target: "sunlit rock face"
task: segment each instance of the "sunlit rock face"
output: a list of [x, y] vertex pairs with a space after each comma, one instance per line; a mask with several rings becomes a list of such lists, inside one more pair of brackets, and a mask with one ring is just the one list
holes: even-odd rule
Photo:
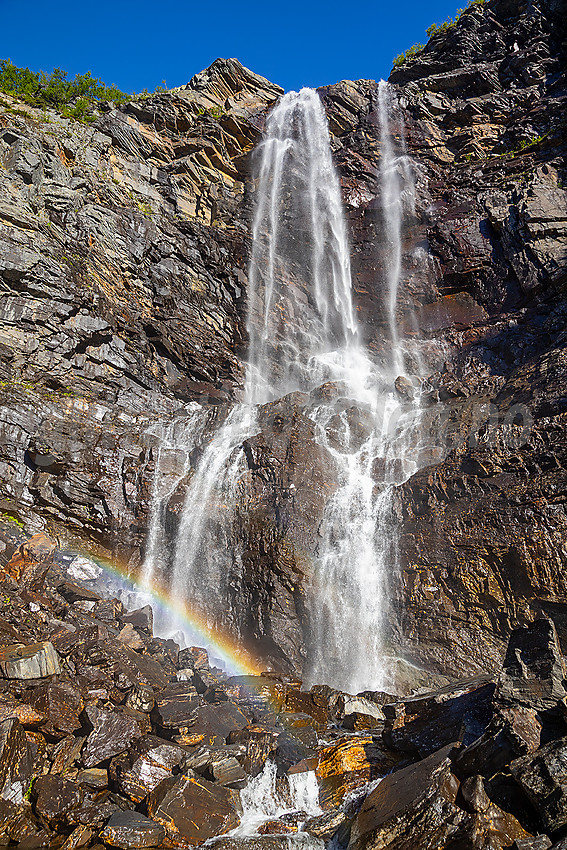
[[[281, 90], [233, 60], [219, 60], [183, 88], [108, 111], [88, 127], [48, 113], [49, 123], [0, 109], [0, 274], [1, 512], [22, 520], [30, 533], [50, 528], [69, 546], [87, 548], [141, 567], [156, 468], [170, 480], [163, 547], [174, 546], [186, 491], [204, 450], [234, 401], [242, 398], [247, 337], [245, 322], [255, 185], [250, 157]], [[406, 145], [415, 166], [416, 208], [403, 233], [403, 276], [396, 308], [398, 326], [420, 338], [430, 372], [422, 397], [421, 470], [396, 489], [397, 563], [390, 582], [389, 647], [398, 681], [411, 684], [498, 668], [509, 632], [542, 608], [554, 617], [561, 638], [565, 637], [565, 423], [567, 415], [564, 348], [567, 215], [564, 106], [564, 24], [557, 3], [521, 11], [515, 3], [495, 1], [468, 9], [456, 26], [433, 37], [419, 57], [396, 68], [390, 77], [403, 115]], [[230, 626], [268, 665], [288, 671], [304, 668], [309, 622], [306, 600], [325, 502], [338, 486], [328, 453], [313, 441], [310, 399], [278, 400], [243, 445], [246, 471], [235, 540], [246, 557], [231, 568]], [[388, 358], [389, 318], [384, 310], [386, 242], [379, 174], [378, 90], [374, 81], [357, 81], [321, 88], [347, 220], [357, 320], [367, 349], [378, 362]], [[159, 455], [164, 428], [185, 418], [190, 401], [204, 407], [197, 435]], [[300, 487], [307, 473], [313, 482], [310, 493]]]

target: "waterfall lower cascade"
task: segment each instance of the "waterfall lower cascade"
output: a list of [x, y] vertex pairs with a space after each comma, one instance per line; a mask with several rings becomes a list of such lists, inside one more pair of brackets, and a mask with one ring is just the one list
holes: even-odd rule
[[[377, 365], [366, 352], [353, 304], [349, 246], [338, 178], [333, 165], [327, 121], [319, 96], [311, 88], [285, 94], [269, 114], [264, 138], [256, 153], [257, 173], [252, 255], [249, 272], [249, 350], [244, 403], [235, 405], [206, 447], [188, 486], [169, 581], [174, 596], [196, 603], [212, 627], [231, 627], [224, 599], [230, 537], [239, 480], [246, 470], [242, 442], [255, 433], [258, 406], [295, 391], [308, 392], [329, 382], [338, 389], [330, 401], [321, 400], [307, 412], [316, 425], [317, 441], [333, 456], [339, 485], [328, 503], [321, 529], [321, 542], [311, 589], [308, 681], [327, 683], [351, 692], [387, 687], [389, 671], [384, 642], [388, 610], [388, 577], [396, 563], [396, 530], [392, 515], [392, 488], [415, 471], [419, 415], [419, 393], [402, 403], [393, 385], [400, 376], [412, 383], [406, 361], [415, 364], [397, 328], [398, 288], [404, 277], [402, 235], [405, 219], [413, 214], [414, 184], [402, 137], [390, 126], [395, 105], [386, 83], [381, 83], [378, 94], [381, 152], [382, 223], [387, 257], [383, 301], [388, 355]], [[146, 578], [150, 580], [155, 558], [146, 559]], [[155, 546], [157, 531], [152, 526], [149, 546]]]

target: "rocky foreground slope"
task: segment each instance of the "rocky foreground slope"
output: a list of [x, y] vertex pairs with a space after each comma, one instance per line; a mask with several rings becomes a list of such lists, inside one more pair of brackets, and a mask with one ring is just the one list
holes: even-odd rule
[[[369, 848], [400, 850], [547, 850], [567, 847], [567, 675], [553, 623], [543, 617], [513, 632], [500, 674], [480, 676], [410, 699], [371, 691], [354, 697], [321, 685], [304, 692], [298, 679], [273, 674], [228, 676], [210, 665], [204, 649], [186, 648], [153, 636], [150, 606], [128, 612], [117, 599], [104, 599], [69, 577], [80, 573], [79, 565], [65, 564], [51, 539], [40, 533], [27, 542], [12, 541], [1, 578], [0, 719], [0, 834], [2, 844], [23, 850], [119, 847], [125, 850], [200, 846], [211, 837], [222, 850], [321, 850], [328, 842], [353, 850]], [[309, 776], [318, 786], [318, 801], [293, 791]], [[254, 798], [256, 821], [250, 821], [250, 784], [264, 780]]]
[[[553, 616], [561, 639], [567, 640], [565, 565], [566, 438], [565, 297], [567, 247], [565, 22], [559, 2], [493, 0], [470, 7], [454, 26], [435, 35], [418, 57], [396, 68], [390, 77], [404, 113], [408, 148], [416, 164], [418, 207], [407, 236], [405, 281], [398, 320], [410, 335], [418, 328], [433, 370], [426, 388], [422, 470], [399, 489], [397, 503], [400, 537], [398, 572], [392, 582], [391, 641], [410, 669], [445, 678], [499, 670], [509, 632], [542, 611]], [[184, 417], [188, 403], [199, 401], [208, 420], [203, 442], [241, 391], [251, 213], [254, 197], [250, 157], [279, 89], [233, 60], [219, 60], [183, 88], [116, 108], [109, 103], [95, 123], [88, 126], [2, 98], [0, 104], [0, 511], [7, 541], [15, 520], [30, 533], [45, 530], [66, 546], [122, 561], [135, 571], [141, 562], [160, 430]], [[309, 628], [309, 580], [325, 493], [332, 492], [334, 470], [315, 444], [308, 414], [316, 399], [291, 397], [265, 409], [262, 431], [245, 446], [249, 469], [233, 542], [239, 557], [228, 563], [230, 626], [272, 668], [289, 673], [302, 671]], [[377, 88], [372, 80], [321, 88], [350, 229], [356, 302], [367, 343], [378, 358], [384, 349], [383, 266], [385, 251], [380, 205]], [[168, 534], [175, 535], [187, 480], [182, 482], [165, 509]], [[194, 468], [203, 446], [195, 446], [188, 459]]]

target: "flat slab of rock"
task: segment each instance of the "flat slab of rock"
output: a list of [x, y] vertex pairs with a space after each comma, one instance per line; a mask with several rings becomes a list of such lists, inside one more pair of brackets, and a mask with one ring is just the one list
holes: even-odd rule
[[61, 672], [57, 653], [51, 642], [47, 641], [26, 646], [17, 645], [0, 648], [0, 672], [5, 678], [16, 679], [37, 679], [59, 674]]
[[90, 706], [84, 711], [94, 728], [88, 737], [83, 753], [83, 764], [86, 769], [97, 766], [106, 760], [127, 750], [133, 740], [141, 735], [140, 727], [132, 718], [123, 713], [111, 712]]
[[208, 839], [228, 832], [238, 825], [240, 819], [233, 802], [233, 793], [206, 780], [182, 776], [178, 779], [173, 778], [162, 783], [149, 798], [148, 809], [151, 818], [164, 826], [168, 837], [174, 844], [181, 845], [201, 844]]
[[165, 830], [161, 825], [134, 811], [123, 811], [114, 813], [100, 835], [105, 844], [125, 850], [136, 850], [136, 848], [151, 848], [159, 846], [165, 838]]
[[468, 815], [454, 804], [459, 785], [452, 773], [450, 755], [454, 746], [449, 745], [421, 761], [386, 776], [364, 802], [353, 824], [348, 850], [359, 850], [363, 848], [408, 847], [423, 848], [444, 847], [446, 839], [457, 831]]

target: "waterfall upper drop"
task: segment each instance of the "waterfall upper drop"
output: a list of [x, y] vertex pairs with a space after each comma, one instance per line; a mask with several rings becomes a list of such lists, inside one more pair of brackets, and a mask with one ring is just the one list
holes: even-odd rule
[[253, 225], [253, 248], [250, 266], [248, 298], [249, 365], [246, 382], [246, 399], [251, 403], [263, 403], [296, 390], [309, 390], [350, 367], [358, 349], [358, 331], [352, 303], [350, 257], [339, 183], [333, 164], [326, 118], [319, 96], [314, 90], [305, 88], [298, 92], [291, 92], [282, 97], [268, 118], [265, 136], [256, 153], [260, 160], [256, 194], [256, 210]]

